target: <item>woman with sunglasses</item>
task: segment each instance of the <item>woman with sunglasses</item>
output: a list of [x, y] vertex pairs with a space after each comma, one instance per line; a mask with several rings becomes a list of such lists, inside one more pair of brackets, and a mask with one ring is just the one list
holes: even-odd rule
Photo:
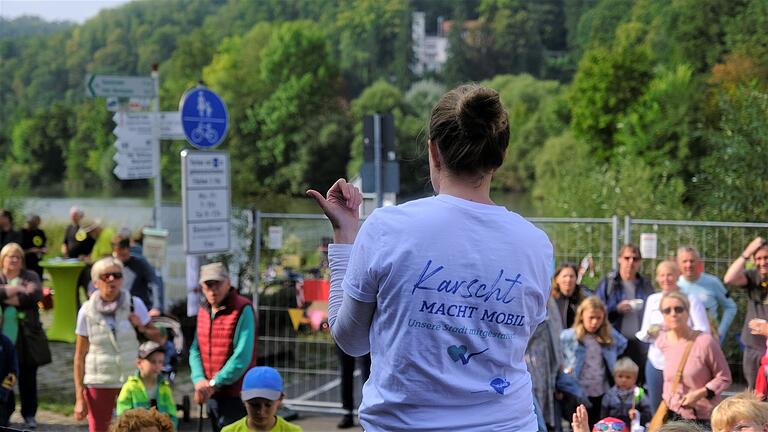
[[91, 269], [91, 277], [97, 289], [78, 311], [76, 330], [77, 337], [74, 362], [75, 402], [74, 415], [77, 420], [82, 420], [87, 414], [90, 432], [106, 431], [109, 426], [119, 391], [126, 379], [135, 372], [135, 360], [139, 343], [138, 338], [139, 334], [148, 339], [160, 342], [160, 332], [150, 322], [148, 310], [140, 298], [131, 296], [122, 289], [123, 277], [123, 263], [114, 257], [107, 257], [96, 262]]
[[18, 378], [21, 403], [21, 413], [27, 427], [32, 428], [36, 427], [35, 418], [38, 404], [37, 395], [37, 368], [50, 362], [50, 353], [39, 316], [37, 302], [43, 298], [41, 282], [37, 274], [24, 268], [24, 251], [18, 243], [9, 243], [0, 250], [0, 300], [3, 310], [3, 333], [16, 344], [16, 349], [19, 362], [19, 374]]
[[[661, 352], [653, 343], [663, 327], [664, 320], [660, 305], [661, 300], [664, 294], [672, 292], [680, 292], [677, 282], [680, 274], [679, 268], [675, 261], [667, 260], [659, 263], [656, 270], [656, 281], [661, 291], [650, 295], [647, 299], [641, 327], [636, 336], [639, 340], [651, 344], [648, 351], [648, 360], [645, 367], [646, 387], [648, 400], [652, 410], [656, 410], [661, 400], [663, 380], [662, 372], [664, 368], [664, 358]], [[695, 330], [710, 333], [710, 328], [706, 309], [703, 305], [695, 296], [688, 297], [690, 305], [690, 315], [688, 325]]]
[[[719, 341], [713, 338], [710, 334], [694, 330], [689, 325], [690, 304], [687, 296], [679, 292], [668, 292], [663, 294], [660, 304], [661, 311], [664, 316], [664, 329], [656, 339], [655, 343], [664, 356], [663, 389], [663, 398], [672, 414], [672, 420], [692, 420], [708, 428], [712, 411], [720, 400], [719, 395], [730, 386], [732, 380], [728, 363], [719, 345]], [[677, 370], [683, 365], [681, 377], [677, 377]]]

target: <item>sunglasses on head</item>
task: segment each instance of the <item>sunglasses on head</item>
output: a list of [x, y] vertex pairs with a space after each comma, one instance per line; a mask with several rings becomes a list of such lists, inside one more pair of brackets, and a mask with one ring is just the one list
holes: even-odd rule
[[117, 280], [122, 279], [123, 275], [122, 272], [112, 272], [108, 273], [104, 273], [99, 276], [99, 279], [103, 281], [107, 281], [111, 279], [113, 280]]
[[675, 306], [673, 307], [669, 307], [661, 309], [662, 314], [666, 315], [671, 314], [672, 310], [673, 311], [677, 314], [681, 314], [687, 310], [684, 307], [680, 306]]
[[624, 431], [626, 426], [622, 423], [616, 422], [611, 423], [601, 423], [595, 424], [593, 428], [593, 432], [596, 431]]

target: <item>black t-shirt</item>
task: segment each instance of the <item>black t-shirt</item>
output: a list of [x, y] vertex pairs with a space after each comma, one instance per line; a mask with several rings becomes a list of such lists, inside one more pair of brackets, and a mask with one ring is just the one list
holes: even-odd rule
[[81, 231], [79, 226], [71, 224], [67, 226], [65, 233], [64, 242], [67, 246], [68, 251], [67, 256], [69, 258], [77, 258], [83, 255], [90, 255], [95, 244], [95, 239], [88, 235], [83, 231]]
[[21, 243], [21, 232], [11, 229], [7, 231], [0, 230], [0, 249], [9, 243]]
[[[768, 320], [768, 281], [760, 281], [759, 271], [753, 269], [751, 270], [745, 270], [743, 273], [747, 280], [747, 284], [743, 288], [747, 290], [747, 304], [745, 320], [741, 335], [741, 342], [750, 347], [763, 351], [766, 349], [766, 336], [751, 334], [748, 324], [751, 319], [761, 319]], [[762, 286], [764, 282], [767, 286]]]
[[[32, 248], [44, 248], [47, 242], [47, 238], [44, 231], [38, 228], [39, 229], [22, 229], [22, 241], [21, 246], [25, 251]], [[25, 252], [25, 264], [27, 268], [37, 271], [39, 260], [40, 262], [40, 254], [33, 252]]]

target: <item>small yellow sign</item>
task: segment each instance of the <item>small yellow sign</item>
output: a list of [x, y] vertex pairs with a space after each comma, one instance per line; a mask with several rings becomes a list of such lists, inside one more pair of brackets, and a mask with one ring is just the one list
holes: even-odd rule
[[291, 321], [295, 331], [298, 331], [298, 328], [301, 323], [302, 320], [304, 315], [304, 310], [299, 308], [291, 308], [288, 310], [291, 320]]

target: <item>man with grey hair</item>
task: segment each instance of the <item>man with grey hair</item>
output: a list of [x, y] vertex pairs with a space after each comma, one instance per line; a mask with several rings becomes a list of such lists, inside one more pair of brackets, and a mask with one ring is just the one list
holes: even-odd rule
[[[691, 245], [678, 247], [676, 260], [681, 272], [678, 282], [679, 289], [687, 295], [696, 297], [706, 308], [711, 322], [710, 327], [717, 330], [721, 344], [725, 339], [728, 330], [737, 312], [737, 306], [735, 302], [729, 295], [723, 283], [715, 276], [703, 271], [703, 265], [698, 250]], [[722, 308], [722, 316], [719, 320], [718, 306]]]
[[206, 403], [208, 414], [214, 432], [218, 432], [225, 426], [245, 417], [246, 411], [240, 396], [241, 385], [245, 374], [256, 363], [256, 327], [254, 310], [250, 300], [240, 294], [231, 285], [228, 271], [223, 263], [211, 263], [201, 266], [199, 274], [199, 283], [202, 294], [198, 311], [196, 336], [190, 349], [189, 360], [191, 375], [195, 390], [194, 397], [196, 402], [201, 404]]

